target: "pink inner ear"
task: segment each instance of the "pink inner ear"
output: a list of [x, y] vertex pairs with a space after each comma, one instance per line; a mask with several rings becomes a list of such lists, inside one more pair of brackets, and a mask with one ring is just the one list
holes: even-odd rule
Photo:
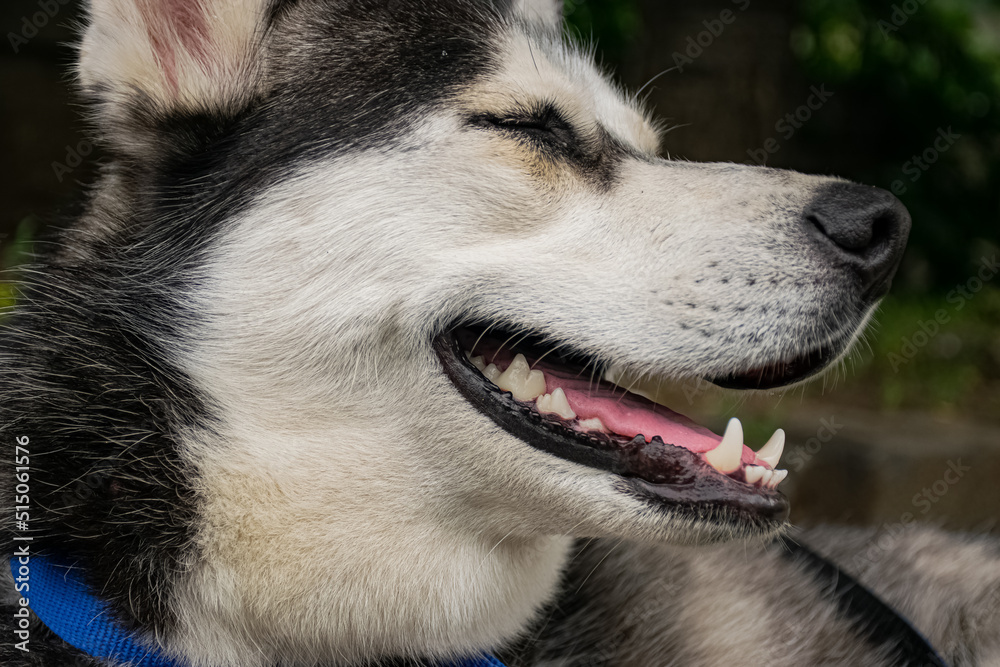
[[151, 45], [165, 77], [173, 92], [177, 94], [179, 87], [178, 79], [177, 48], [184, 48], [196, 61], [207, 70], [211, 65], [210, 41], [209, 26], [200, 0], [139, 0], [140, 11], [145, 21]]

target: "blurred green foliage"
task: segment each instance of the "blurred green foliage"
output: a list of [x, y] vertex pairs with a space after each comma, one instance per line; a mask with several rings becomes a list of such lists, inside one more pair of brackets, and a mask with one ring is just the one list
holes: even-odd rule
[[[851, 390], [838, 392], [838, 400], [877, 409], [915, 408], [1000, 418], [1000, 276], [958, 308], [946, 298], [952, 287], [974, 275], [982, 255], [992, 255], [1000, 244], [1000, 0], [801, 0], [788, 45], [806, 79], [827, 85], [836, 93], [829, 106], [795, 136], [803, 155], [844, 156], [836, 170], [846, 177], [888, 188], [900, 181], [899, 195], [914, 217], [907, 274], [882, 307], [866, 339], [869, 347], [851, 373]], [[643, 28], [638, 0], [564, 0], [568, 22], [584, 41], [594, 41], [604, 60], [621, 64]], [[22, 221], [15, 236], [0, 244], [0, 268], [17, 266], [27, 258], [35, 225], [32, 219]], [[914, 167], [913, 158], [932, 146], [940, 130], [950, 129], [961, 137], [925, 169]], [[14, 302], [13, 273], [0, 273], [0, 311]], [[943, 308], [949, 318], [932, 336], [926, 332]], [[776, 424], [761, 423], [758, 436], [764, 437]]]
[[621, 63], [628, 48], [639, 32], [641, 25], [641, 15], [637, 0], [620, 0], [595, 2], [586, 0], [564, 0], [564, 11], [570, 30], [576, 32], [585, 43], [591, 42], [596, 44], [599, 57], [613, 64]]
[[21, 221], [13, 238], [0, 240], [0, 317], [4, 311], [14, 305], [16, 290], [16, 267], [26, 262], [29, 255], [36, 224], [33, 218], [27, 218]]
[[858, 368], [859, 398], [872, 401], [874, 408], [895, 409], [903, 407], [925, 409], [941, 413], [974, 413], [984, 418], [1000, 419], [1000, 286], [989, 284], [967, 300], [952, 290], [946, 300], [918, 296], [888, 297], [882, 306], [869, 341], [871, 352]]
[[[958, 307], [952, 289], [976, 274], [983, 256], [992, 257], [1000, 247], [1000, 0], [799, 0], [788, 47], [802, 79], [827, 86], [836, 93], [828, 106], [796, 134], [796, 162], [781, 166], [810, 170], [809, 157], [848, 178], [893, 190], [910, 209], [914, 222], [906, 263], [891, 296], [884, 302], [848, 375], [850, 390], [838, 392], [838, 400], [876, 409], [922, 409], [941, 413], [956, 412], [991, 419], [1000, 418], [1000, 276]], [[621, 63], [641, 26], [636, 0], [567, 0], [568, 20], [585, 38], [593, 34], [606, 60]], [[761, 437], [775, 424], [761, 422]], [[934, 141], [950, 133], [955, 142]], [[934, 322], [943, 309], [944, 323]]]
[[[926, 412], [945, 419], [972, 418], [984, 422], [1000, 423], [1000, 285], [989, 284], [968, 300], [947, 300], [924, 295], [890, 296], [885, 299], [862, 341], [845, 363], [845, 372], [832, 374], [835, 379], [811, 383], [802, 389], [803, 400], [842, 405], [879, 412], [910, 411]], [[722, 428], [725, 424], [718, 416], [742, 416], [748, 440], [764, 441], [782, 422], [782, 407], [795, 406], [798, 400], [793, 393], [786, 404], [772, 396], [747, 397], [742, 395], [722, 394], [707, 398], [699, 410], [718, 419], [715, 426]]]
[[[909, 208], [914, 220], [908, 260], [897, 286], [912, 293], [941, 291], [972, 272], [980, 254], [1000, 247], [1000, 0], [799, 0], [788, 46], [804, 79], [827, 86], [836, 93], [828, 106], [796, 134], [797, 158], [781, 166], [811, 170], [810, 156], [817, 156], [815, 168], [830, 170], [851, 179], [893, 190]], [[593, 35], [601, 55], [613, 64], [622, 62], [631, 43], [643, 29], [637, 0], [566, 0], [567, 20], [585, 39]], [[942, 132], [959, 138], [942, 151], [933, 146]]]
[[[792, 31], [790, 45], [808, 78], [828, 84], [837, 94], [840, 111], [827, 123], [809, 123], [802, 136], [806, 151], [833, 152], [854, 157], [843, 165], [843, 175], [895, 191], [909, 208], [915, 221], [909, 247], [921, 270], [905, 285], [914, 291], [941, 290], [971, 274], [984, 248], [1000, 246], [1000, 2], [977, 0], [907, 0], [894, 3], [872, 0], [800, 0], [800, 22]], [[933, 145], [941, 130], [961, 137], [941, 152]]]
[[[807, 79], [828, 84], [837, 94], [839, 113], [817, 116], [820, 122], [807, 124], [801, 136], [804, 151], [848, 156], [837, 170], [847, 177], [893, 190], [908, 207], [914, 220], [905, 270], [882, 307], [870, 339], [871, 353], [859, 366], [851, 388], [855, 398], [874, 407], [924, 409], [940, 413], [958, 412], [996, 419], [1000, 414], [1000, 289], [996, 278], [968, 300], [956, 296], [955, 289], [975, 276], [984, 257], [995, 257], [1000, 246], [1000, 2], [980, 0], [903, 0], [891, 3], [868, 0], [800, 0], [800, 21], [792, 32], [790, 45]], [[944, 150], [934, 142], [945, 133], [960, 137]]]

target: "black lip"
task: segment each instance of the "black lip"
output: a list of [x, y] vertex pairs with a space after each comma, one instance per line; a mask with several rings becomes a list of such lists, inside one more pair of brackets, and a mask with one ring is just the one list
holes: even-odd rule
[[485, 379], [466, 357], [455, 335], [450, 332], [437, 337], [432, 343], [446, 374], [465, 399], [509, 433], [543, 452], [583, 465], [621, 475], [627, 489], [634, 495], [663, 504], [680, 511], [688, 510], [700, 517], [710, 508], [720, 515], [755, 522], [782, 522], [788, 517], [788, 500], [775, 490], [752, 486], [716, 471], [690, 450], [663, 442], [658, 436], [648, 443], [640, 437], [630, 440], [621, 436], [598, 434], [583, 435], [557, 418], [541, 415], [527, 404], [520, 402]]
[[821, 372], [836, 358], [843, 346], [822, 346], [789, 361], [771, 364], [743, 373], [710, 378], [710, 382], [724, 388], [742, 390], [762, 390], [782, 387], [804, 380]]

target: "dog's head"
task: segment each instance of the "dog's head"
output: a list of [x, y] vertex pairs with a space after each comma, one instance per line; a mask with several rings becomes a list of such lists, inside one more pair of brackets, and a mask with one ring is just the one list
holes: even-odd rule
[[744, 446], [736, 423], [723, 439], [642, 396], [639, 387], [704, 379], [741, 390], [789, 385], [819, 372], [847, 350], [888, 286], [908, 234], [908, 216], [891, 194], [838, 180], [733, 164], [696, 164], [662, 159], [655, 123], [563, 36], [555, 2], [468, 0], [171, 0], [93, 0], [79, 68], [111, 159], [77, 258], [94, 262], [112, 247], [114, 272], [133, 271], [135, 285], [155, 285], [157, 299], [123, 305], [141, 312], [158, 369], [168, 364], [191, 389], [165, 398], [199, 397], [196, 419], [174, 420], [169, 437], [187, 477], [161, 480], [190, 492], [189, 546], [175, 551], [182, 571], [163, 588], [173, 622], [167, 641], [178, 652], [218, 664], [267, 665], [288, 654], [307, 660], [399, 654], [447, 655], [489, 647], [516, 634], [557, 583], [569, 536], [648, 538], [688, 543], [772, 534], [783, 525], [787, 505], [776, 489], [778, 441], [759, 455]]

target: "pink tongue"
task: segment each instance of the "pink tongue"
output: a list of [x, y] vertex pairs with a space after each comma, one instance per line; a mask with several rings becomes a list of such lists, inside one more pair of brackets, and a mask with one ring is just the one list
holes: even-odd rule
[[[694, 422], [689, 418], [634, 394], [624, 394], [623, 390], [615, 391], [576, 377], [568, 377], [546, 368], [546, 392], [550, 393], [558, 388], [562, 388], [572, 409], [581, 420], [599, 418], [609, 431], [631, 438], [642, 433], [647, 441], [658, 434], [665, 443], [683, 447], [696, 453], [707, 452], [717, 447], [722, 440], [720, 436]], [[756, 459], [754, 451], [744, 445], [742, 461], [752, 465]]]
[[[632, 394], [601, 381], [596, 381], [538, 362], [537, 367], [545, 372], [547, 394], [562, 388], [572, 409], [580, 420], [599, 418], [608, 430], [631, 439], [640, 434], [648, 441], [658, 435], [665, 443], [685, 448], [696, 453], [703, 453], [716, 448], [722, 442], [722, 437], [682, 415], [636, 394]], [[480, 349], [486, 360], [496, 364], [504, 370], [514, 358], [509, 350], [495, 350], [486, 342]], [[757, 460], [755, 452], [744, 444], [741, 462], [750, 465], [766, 465]], [[474, 341], [466, 341], [471, 348]]]
[[632, 394], [623, 395], [623, 389], [616, 393], [606, 388], [592, 385], [586, 380], [556, 376], [550, 371], [546, 371], [546, 392], [550, 393], [557, 388], [562, 388], [573, 410], [581, 420], [597, 417], [610, 431], [631, 438], [642, 433], [648, 440], [658, 434], [665, 443], [679, 445], [697, 453], [709, 451], [718, 446], [722, 438], [684, 416]]

